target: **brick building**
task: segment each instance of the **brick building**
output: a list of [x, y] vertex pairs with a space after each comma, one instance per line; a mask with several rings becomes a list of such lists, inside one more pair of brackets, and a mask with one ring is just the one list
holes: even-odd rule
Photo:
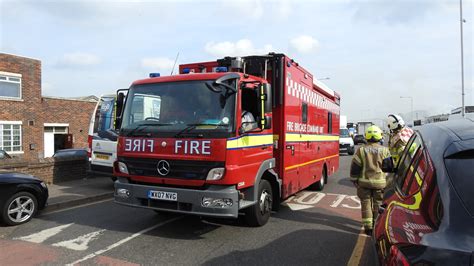
[[27, 160], [52, 156], [56, 150], [64, 148], [86, 148], [90, 118], [96, 105], [96, 101], [48, 97], [42, 97], [41, 92], [41, 61], [9, 54], [0, 53], [0, 148], [12, 155], [25, 158]]

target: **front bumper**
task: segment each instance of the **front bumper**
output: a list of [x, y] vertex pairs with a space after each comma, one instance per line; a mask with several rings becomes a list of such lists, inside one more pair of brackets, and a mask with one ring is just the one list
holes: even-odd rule
[[353, 145], [349, 144], [339, 144], [339, 151], [348, 151], [353, 148]]
[[[224, 186], [212, 185], [203, 190], [179, 188], [150, 185], [142, 185], [125, 183], [118, 181], [115, 182], [114, 198], [116, 203], [128, 206], [145, 208], [173, 212], [205, 216], [237, 218], [239, 207], [239, 195], [234, 186]], [[203, 207], [201, 204], [203, 197], [222, 198], [231, 199], [233, 202], [232, 206], [226, 208], [212, 207]], [[151, 199], [148, 198], [148, 193], [151, 189], [153, 191], [172, 192], [177, 193], [177, 201], [171, 201]], [[121, 196], [117, 194], [117, 189], [127, 189], [129, 193], [128, 197]]]

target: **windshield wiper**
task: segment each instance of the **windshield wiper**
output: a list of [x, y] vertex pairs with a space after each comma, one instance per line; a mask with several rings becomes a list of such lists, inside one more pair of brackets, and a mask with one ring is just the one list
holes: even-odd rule
[[146, 133], [138, 134], [146, 128], [150, 126], [157, 126], [155, 127], [171, 125], [173, 124], [169, 123], [144, 123], [138, 125], [127, 134], [127, 136], [147, 136], [147, 137], [151, 136], [151, 133], [147, 132]]
[[[225, 124], [221, 124], [203, 123], [196, 123], [194, 124], [187, 124], [187, 127], [186, 127], [175, 135], [176, 138], [183, 137], [184, 134], [188, 133], [196, 128], [196, 127], [201, 126], [210, 126], [223, 127], [227, 127], [229, 126]], [[195, 134], [192, 136], [202, 138], [203, 136], [203, 134]]]

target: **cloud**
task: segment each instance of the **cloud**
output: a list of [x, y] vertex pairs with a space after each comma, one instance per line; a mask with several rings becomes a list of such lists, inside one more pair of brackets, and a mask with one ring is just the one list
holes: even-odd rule
[[306, 35], [302, 35], [290, 40], [290, 44], [292, 48], [301, 53], [308, 53], [314, 51], [319, 48], [319, 41], [310, 36]]
[[214, 56], [220, 56], [218, 57], [227, 56], [241, 56], [255, 54], [265, 54], [273, 50], [273, 46], [269, 44], [265, 44], [263, 48], [255, 48], [251, 40], [246, 39], [242, 39], [235, 42], [223, 41], [225, 42], [216, 42], [212, 41], [205, 44], [205, 51], [210, 54]]
[[229, 10], [233, 11], [228, 14], [237, 18], [237, 17], [257, 20], [262, 18], [264, 14], [264, 6], [262, 0], [240, 0], [238, 1], [222, 1], [222, 9], [229, 11]]
[[282, 0], [278, 2], [277, 3], [277, 11], [279, 15], [285, 18], [287, 18], [291, 15], [292, 11], [292, 8], [290, 0]]
[[174, 60], [164, 57], [157, 57], [155, 58], [143, 58], [141, 61], [141, 66], [145, 69], [151, 71], [163, 72], [166, 73], [171, 72], [172, 69], [174, 64]]
[[426, 0], [418, 1], [403, 1], [382, 0], [378, 1], [354, 1], [351, 6], [355, 10], [354, 15], [354, 20], [366, 21], [374, 23], [395, 24], [402, 24], [409, 23], [422, 18], [434, 8], [442, 6], [442, 1], [437, 2], [437, 1]]
[[66, 67], [89, 66], [100, 64], [101, 61], [99, 57], [95, 55], [87, 53], [78, 52], [76, 53], [72, 53], [64, 54], [59, 60], [57, 65], [59, 66]]

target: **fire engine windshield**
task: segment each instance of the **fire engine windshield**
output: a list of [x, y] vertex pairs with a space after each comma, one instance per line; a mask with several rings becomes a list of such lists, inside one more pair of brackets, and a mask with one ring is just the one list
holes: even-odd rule
[[[128, 135], [152, 135], [158, 137], [220, 137], [227, 137], [234, 131], [235, 93], [229, 93], [224, 90], [218, 92], [207, 86], [211, 81], [186, 81], [184, 82], [174, 82], [136, 85], [129, 90], [125, 107], [122, 118], [121, 134]], [[232, 81], [230, 85], [235, 86], [235, 81]]]

